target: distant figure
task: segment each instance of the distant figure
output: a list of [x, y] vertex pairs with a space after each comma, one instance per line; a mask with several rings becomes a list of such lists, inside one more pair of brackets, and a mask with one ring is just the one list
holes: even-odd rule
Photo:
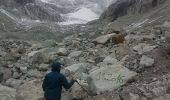
[[72, 88], [71, 87], [76, 81], [72, 79], [69, 83], [68, 81], [64, 75], [60, 73], [61, 65], [59, 62], [54, 62], [51, 67], [52, 67], [52, 72], [51, 72], [46, 75], [42, 85], [43, 91], [45, 92], [44, 95], [45, 99], [48, 100], [61, 100], [61, 96], [62, 88], [63, 87], [66, 89]]

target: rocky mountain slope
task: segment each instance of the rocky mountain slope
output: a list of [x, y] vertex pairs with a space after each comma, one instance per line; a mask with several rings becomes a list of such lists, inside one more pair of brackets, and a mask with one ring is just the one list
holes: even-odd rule
[[166, 1], [167, 0], [119, 0], [115, 3], [114, 3], [111, 5], [109, 7], [101, 16], [100, 19], [102, 20], [106, 20], [113, 21], [119, 17], [130, 14], [137, 14], [141, 13], [139, 14], [145, 13], [151, 10], [153, 10], [151, 9], [159, 5], [160, 5]]
[[[166, 0], [155, 6], [155, 3], [151, 0], [146, 1], [146, 6], [143, 2], [140, 6], [135, 5], [138, 0], [127, 0], [128, 2], [133, 1], [131, 7], [130, 5], [127, 10], [123, 9], [125, 15], [117, 18], [112, 22], [108, 23], [103, 27], [97, 27], [98, 31], [89, 31], [87, 34], [80, 30], [72, 34], [63, 36], [60, 42], [55, 38], [57, 34], [51, 35], [48, 34], [49, 31], [45, 24], [42, 23], [35, 27], [31, 28], [35, 30], [23, 31], [22, 27], [18, 33], [18, 28], [13, 28], [19, 25], [4, 15], [0, 17], [1, 18], [6, 20], [0, 20], [1, 29], [0, 34], [6, 35], [7, 33], [13, 38], [0, 40], [0, 99], [7, 100], [43, 100], [43, 92], [41, 87], [43, 78], [50, 70], [50, 65], [53, 60], [56, 59], [64, 64], [61, 72], [69, 78], [73, 73], [83, 87], [88, 90], [88, 93], [77, 84], [76, 84], [68, 91], [63, 90], [62, 100], [169, 100], [170, 96], [170, 67], [169, 69], [170, 61], [170, 16], [170, 6], [169, 8], [170, 1]], [[38, 40], [47, 36], [52, 38], [50, 40], [46, 39], [39, 41], [26, 40], [28, 38], [34, 37]], [[122, 6], [114, 6], [111, 11], [117, 11], [116, 9]], [[123, 1], [117, 1], [116, 5], [123, 4], [119, 2], [126, 2], [122, 0]], [[25, 40], [18, 39], [16, 40], [19, 36], [24, 37]], [[9, 32], [17, 33], [12, 36]], [[6, 28], [11, 28], [10, 32], [6, 30]], [[134, 6], [141, 8], [135, 10]], [[25, 34], [19, 33], [20, 31], [26, 32]], [[151, 10], [144, 12], [146, 8]], [[30, 35], [24, 35], [29, 31]], [[104, 20], [108, 18], [110, 21], [110, 17], [105, 17]], [[51, 27], [52, 30], [58, 27]], [[118, 15], [122, 15], [118, 11]], [[1, 24], [6, 22], [9, 24]], [[86, 25], [90, 27], [90, 23]], [[88, 30], [86, 26], [84, 29]], [[13, 37], [17, 37], [14, 40]]]

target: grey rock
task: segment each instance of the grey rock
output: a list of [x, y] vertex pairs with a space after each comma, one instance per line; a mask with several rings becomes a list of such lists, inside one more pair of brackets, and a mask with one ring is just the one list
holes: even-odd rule
[[75, 52], [71, 52], [69, 55], [69, 57], [79, 57], [82, 53], [82, 51], [73, 51]]
[[143, 55], [140, 61], [140, 66], [143, 67], [152, 67], [154, 64], [154, 59], [151, 58], [144, 55]]
[[39, 66], [39, 70], [42, 71], [47, 71], [48, 69], [49, 67], [50, 69], [49, 64], [42, 64], [40, 65]]
[[6, 86], [4, 86], [0, 84], [0, 100], [16, 100], [15, 96], [16, 94], [16, 89], [11, 88]]
[[42, 81], [40, 80], [34, 80], [26, 82], [25, 83], [18, 88], [17, 87], [16, 99], [19, 100], [44, 100], [43, 97], [44, 97], [43, 94], [42, 85]]
[[31, 77], [40, 78], [42, 77], [42, 74], [38, 71], [36, 69], [34, 70], [29, 70], [27, 73], [27, 77]]
[[138, 54], [142, 54], [146, 52], [148, 52], [156, 48], [158, 46], [154, 45], [156, 46], [152, 46], [149, 44], [141, 43], [137, 45], [138, 46], [133, 47], [133, 50], [138, 52]]
[[68, 52], [66, 48], [59, 48], [57, 52], [58, 55], [61, 56], [65, 56], [69, 53]]
[[92, 79], [94, 82], [94, 84], [98, 92], [96, 93], [100, 92], [107, 91], [114, 91], [112, 90], [116, 89], [127, 82], [128, 81], [132, 79], [133, 77], [137, 75], [137, 73], [132, 71], [131, 71], [123, 66], [121, 65], [115, 65], [111, 66], [103, 67], [94, 71], [90, 73], [90, 77], [92, 77]]
[[11, 86], [9, 87], [18, 88], [22, 83], [23, 85], [23, 81], [22, 80], [10, 78], [10, 80], [9, 78], [6, 82], [6, 85]]
[[115, 64], [119, 61], [118, 60], [109, 56], [107, 56], [103, 61], [104, 63], [109, 64]]
[[14, 72], [13, 74], [13, 78], [18, 79], [20, 78], [21, 74], [17, 72]]
[[21, 72], [25, 74], [26, 72], [27, 74], [28, 68], [23, 66], [19, 68]]
[[104, 44], [110, 40], [115, 34], [116, 33], [111, 33], [113, 34], [109, 34], [101, 36], [100, 36], [93, 40], [93, 43], [98, 44]]
[[166, 94], [166, 88], [164, 87], [157, 87], [151, 90], [154, 95], [158, 97], [163, 95]]

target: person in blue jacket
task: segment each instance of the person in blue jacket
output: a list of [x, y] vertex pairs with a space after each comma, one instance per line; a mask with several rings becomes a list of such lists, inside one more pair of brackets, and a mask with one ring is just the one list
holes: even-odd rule
[[61, 100], [61, 96], [62, 88], [63, 87], [66, 89], [70, 89], [72, 85], [77, 81], [75, 80], [68, 81], [64, 75], [60, 73], [61, 65], [59, 62], [53, 62], [52, 66], [50, 67], [52, 67], [52, 71], [45, 76], [42, 86], [44, 93], [45, 91], [44, 95], [45, 99], [48, 100]]

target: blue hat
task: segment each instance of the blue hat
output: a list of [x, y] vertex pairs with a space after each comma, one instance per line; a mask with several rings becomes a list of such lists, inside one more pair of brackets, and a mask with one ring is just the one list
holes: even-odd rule
[[52, 71], [55, 72], [60, 72], [61, 68], [61, 65], [64, 65], [58, 62], [53, 62], [51, 66], [52, 67]]

